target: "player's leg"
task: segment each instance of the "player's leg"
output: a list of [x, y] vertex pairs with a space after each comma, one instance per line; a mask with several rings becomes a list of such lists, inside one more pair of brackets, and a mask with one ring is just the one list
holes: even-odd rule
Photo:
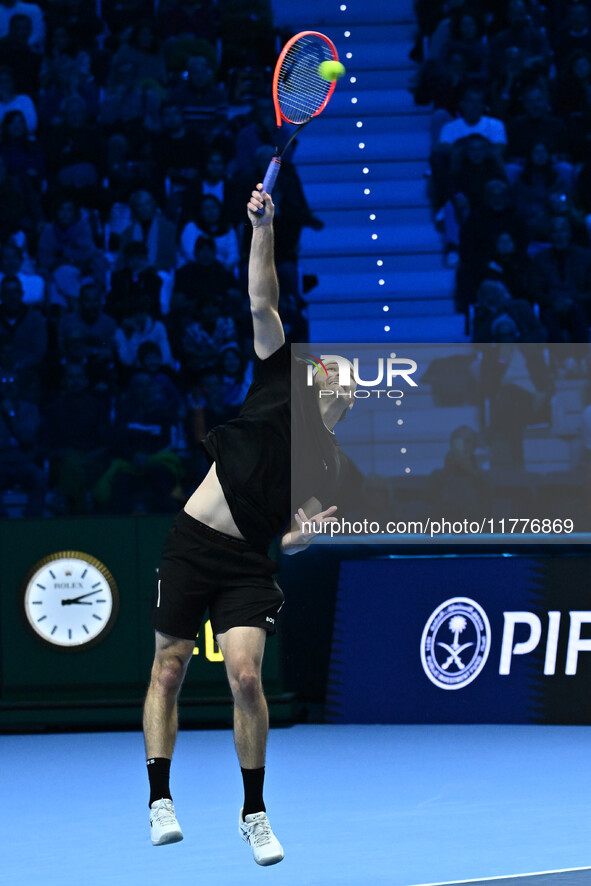
[[156, 651], [144, 707], [143, 725], [148, 771], [150, 782], [151, 835], [154, 846], [182, 840], [182, 832], [176, 820], [169, 787], [170, 765], [178, 731], [177, 699], [193, 650], [195, 641], [177, 638], [156, 631]]
[[262, 686], [262, 662], [267, 631], [261, 627], [244, 626], [231, 628], [223, 633], [216, 634], [216, 638], [223, 655], [227, 674], [234, 701], [234, 740], [244, 782], [244, 805], [240, 815], [240, 834], [252, 847], [255, 860], [258, 864], [269, 865], [282, 861], [283, 850], [272, 831], [267, 817], [263, 796], [263, 789], [266, 746], [269, 725], [268, 710]]

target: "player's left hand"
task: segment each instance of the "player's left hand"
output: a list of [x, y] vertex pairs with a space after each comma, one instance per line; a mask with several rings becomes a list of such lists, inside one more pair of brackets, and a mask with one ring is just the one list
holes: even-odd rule
[[[329, 508], [312, 516], [308, 517], [300, 507], [294, 517], [299, 529], [299, 537], [292, 540], [296, 544], [308, 544], [315, 535], [323, 534], [326, 530], [323, 524], [334, 522], [338, 522], [337, 518], [333, 516], [338, 506], [330, 506]], [[304, 524], [306, 524], [306, 532], [304, 532]]]

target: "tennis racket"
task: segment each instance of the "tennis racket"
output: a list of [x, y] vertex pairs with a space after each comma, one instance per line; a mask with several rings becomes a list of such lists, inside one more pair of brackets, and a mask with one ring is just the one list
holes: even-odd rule
[[[281, 127], [284, 121], [302, 128], [325, 109], [335, 89], [336, 81], [327, 81], [320, 76], [319, 65], [326, 61], [338, 61], [338, 54], [334, 43], [327, 37], [321, 33], [313, 31], [304, 31], [297, 34], [288, 41], [282, 50], [276, 64], [273, 80], [273, 98], [275, 109], [277, 126]], [[297, 129], [292, 135], [281, 151], [276, 151], [268, 166], [263, 183], [263, 188], [267, 193], [271, 193], [280, 169], [282, 156], [301, 129]]]

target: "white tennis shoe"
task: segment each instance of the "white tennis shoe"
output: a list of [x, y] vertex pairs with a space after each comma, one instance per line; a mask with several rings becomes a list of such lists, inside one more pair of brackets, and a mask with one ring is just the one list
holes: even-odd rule
[[178, 842], [183, 839], [182, 831], [177, 821], [172, 800], [163, 798], [152, 803], [150, 811], [151, 840], [153, 845], [163, 845]]
[[279, 863], [284, 857], [283, 849], [273, 832], [265, 811], [244, 816], [241, 808], [239, 822], [239, 832], [243, 840], [252, 847], [255, 863], [265, 866]]

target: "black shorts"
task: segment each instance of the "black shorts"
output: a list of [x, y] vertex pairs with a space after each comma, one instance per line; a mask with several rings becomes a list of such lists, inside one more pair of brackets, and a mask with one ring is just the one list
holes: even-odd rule
[[178, 515], [166, 539], [157, 581], [152, 623], [157, 631], [183, 639], [195, 639], [208, 607], [214, 636], [233, 627], [244, 626], [262, 627], [270, 634], [274, 633], [277, 615], [284, 601], [283, 593], [272, 577], [277, 568], [273, 560], [247, 542], [217, 531], [196, 520], [182, 510]]

